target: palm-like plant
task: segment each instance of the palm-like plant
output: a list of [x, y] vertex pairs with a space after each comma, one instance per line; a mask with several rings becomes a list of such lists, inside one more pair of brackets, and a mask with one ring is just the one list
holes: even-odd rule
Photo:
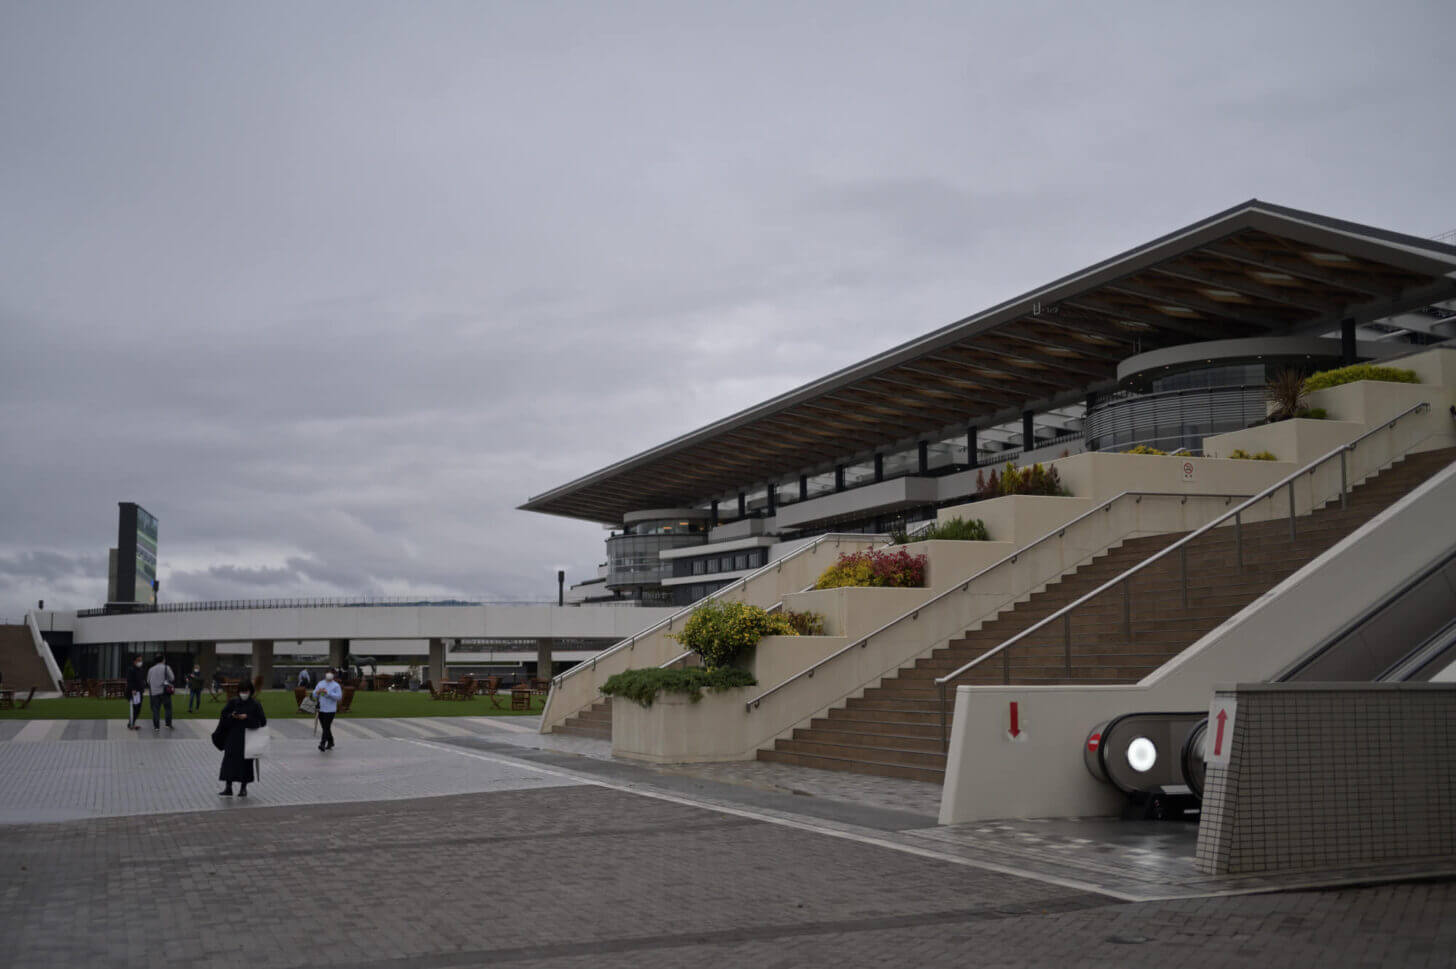
[[1294, 417], [1303, 408], [1306, 396], [1304, 375], [1296, 368], [1285, 368], [1277, 373], [1266, 386], [1266, 399], [1275, 407], [1270, 415], [1270, 420], [1282, 420]]

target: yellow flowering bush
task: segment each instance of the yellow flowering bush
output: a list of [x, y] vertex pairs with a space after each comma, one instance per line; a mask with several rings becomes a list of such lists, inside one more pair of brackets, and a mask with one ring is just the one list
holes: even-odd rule
[[672, 635], [674, 639], [700, 656], [707, 668], [712, 669], [728, 665], [766, 635], [799, 635], [788, 616], [769, 612], [760, 607], [738, 602], [711, 600], [694, 610], [681, 632]]

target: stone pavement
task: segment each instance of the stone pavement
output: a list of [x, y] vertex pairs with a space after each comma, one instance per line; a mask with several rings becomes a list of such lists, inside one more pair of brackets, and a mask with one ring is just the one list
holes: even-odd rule
[[204, 739], [185, 736], [18, 738], [0, 744], [0, 811], [34, 823], [45, 809], [73, 820], [0, 826], [0, 965], [22, 969], [84, 965], [127, 967], [180, 962], [223, 967], [359, 966], [365, 969], [435, 969], [502, 964], [529, 966], [1072, 965], [1451, 965], [1456, 962], [1456, 883], [1436, 882], [1300, 892], [1128, 902], [1167, 878], [1177, 883], [1183, 826], [1140, 829], [1072, 821], [935, 828], [921, 793], [866, 781], [878, 803], [858, 803], [859, 780], [833, 791], [836, 774], [758, 771], [757, 764], [651, 770], [573, 751], [523, 724], [452, 721], [362, 722], [333, 754], [321, 755], [304, 736], [282, 738], [247, 802], [215, 797], [216, 753]]

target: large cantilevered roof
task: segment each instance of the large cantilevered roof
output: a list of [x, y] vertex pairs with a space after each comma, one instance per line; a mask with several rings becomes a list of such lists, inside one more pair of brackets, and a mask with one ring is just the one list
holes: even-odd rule
[[1058, 405], [1114, 385], [1117, 363], [1136, 354], [1173, 345], [1254, 336], [1328, 332], [1347, 320], [1363, 322], [1456, 296], [1456, 246], [1251, 200], [1143, 245], [532, 498], [520, 508], [617, 525], [626, 511], [688, 505], [748, 484], [774, 480], [824, 466], [826, 462], [911, 440], [1004, 421], [1027, 409]]

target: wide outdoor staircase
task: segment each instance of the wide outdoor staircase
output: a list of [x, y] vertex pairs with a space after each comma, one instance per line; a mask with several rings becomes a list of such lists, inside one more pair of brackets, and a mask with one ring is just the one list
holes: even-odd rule
[[[1129, 584], [1131, 637], [1120, 591], [1107, 592], [1073, 612], [1071, 666], [1068, 670], [1062, 621], [1054, 622], [1007, 651], [1010, 677], [1000, 655], [967, 672], [956, 684], [1131, 684], [1143, 678], [1456, 459], [1456, 448], [1414, 454], [1351, 490], [1345, 509], [1337, 501], [1296, 521], [1296, 536], [1290, 540], [1288, 517], [1242, 525], [1242, 571], [1232, 527], [1213, 529], [1188, 545], [1186, 607], [1180, 554], [1171, 554], [1136, 575]], [[945, 770], [939, 692], [933, 680], [956, 670], [1182, 537], [1175, 534], [1132, 539], [1100, 556], [988, 622], [880, 682], [758, 754], [759, 760], [942, 783]], [[954, 690], [949, 691], [947, 720], [954, 702]]]
[[579, 713], [568, 718], [553, 728], [551, 732], [611, 740], [612, 734], [611, 697], [606, 697]]
[[0, 674], [3, 678], [3, 688], [15, 690], [27, 690], [32, 687], [48, 691], [56, 689], [47, 671], [45, 663], [37, 653], [32, 634], [28, 626], [21, 624], [0, 625]]

